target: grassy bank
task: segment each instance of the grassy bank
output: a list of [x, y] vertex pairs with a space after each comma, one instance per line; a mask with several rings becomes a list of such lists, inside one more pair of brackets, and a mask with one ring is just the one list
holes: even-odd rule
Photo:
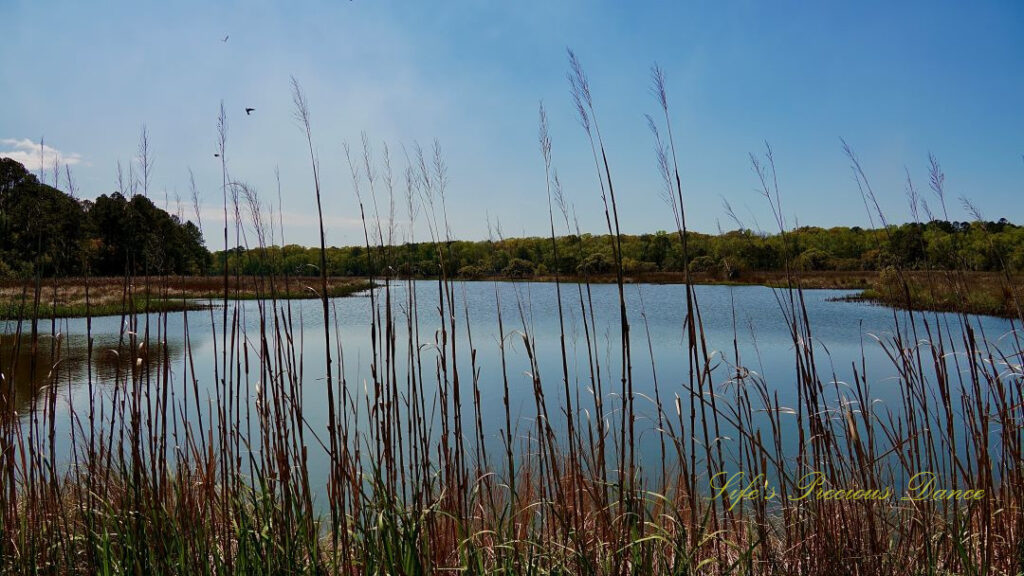
[[[35, 281], [0, 281], [0, 320], [14, 319], [83, 317], [192, 310], [209, 307], [208, 301], [223, 300], [225, 293], [224, 277], [192, 276], [160, 276], [156, 277], [110, 278], [48, 278], [40, 281], [37, 299]], [[313, 299], [321, 297], [320, 279], [305, 277], [265, 279], [249, 277], [230, 277], [227, 284], [229, 299], [248, 300], [263, 298], [290, 299]], [[345, 297], [368, 289], [373, 285], [369, 280], [354, 278], [329, 278], [327, 285], [327, 297]]]
[[[909, 287], [909, 300], [903, 290], [893, 290], [892, 272], [864, 271], [802, 271], [790, 274], [783, 271], [743, 271], [730, 278], [703, 272], [690, 273], [689, 281], [697, 285], [755, 285], [785, 289], [790, 282], [803, 289], [840, 289], [861, 291], [843, 299], [921, 311], [962, 312], [1008, 318], [1019, 318], [1017, 301], [1024, 302], [1024, 276], [1016, 275], [1009, 277], [996, 272], [929, 271], [906, 271], [902, 273]], [[41, 284], [38, 318], [85, 317], [87, 312], [93, 316], [118, 315], [125, 313], [166, 312], [200, 309], [208, 305], [196, 300], [218, 300], [224, 297], [223, 277], [151, 277], [147, 290], [144, 278], [133, 279], [128, 288], [122, 278], [97, 278], [43, 279]], [[279, 299], [319, 299], [320, 279], [309, 277], [277, 279], [272, 289], [270, 278], [250, 277], [230, 277], [228, 291], [231, 299], [247, 300], [273, 296]], [[0, 320], [33, 316], [34, 282], [0, 281]], [[328, 277], [328, 297], [342, 297], [367, 290], [373, 284], [367, 278]], [[646, 272], [622, 276], [625, 283], [683, 284], [688, 276], [679, 272]], [[537, 275], [529, 277], [529, 281], [606, 284], [618, 281], [613, 273], [571, 276]], [[505, 281], [514, 279], [499, 275], [495, 277], [466, 279], [473, 281]], [[85, 288], [88, 282], [91, 302], [86, 307]]]
[[[622, 279], [626, 283], [681, 284], [688, 280], [695, 285], [754, 285], [778, 288], [824, 289], [859, 290], [858, 294], [842, 298], [846, 300], [868, 302], [904, 310], [954, 312], [1012, 318], [1021, 318], [1017, 302], [1024, 303], [1024, 275], [973, 271], [934, 271], [914, 270], [897, 272], [891, 269], [884, 271], [798, 271], [789, 273], [782, 271], [740, 271], [727, 278], [721, 275], [704, 272], [683, 273], [679, 272], [648, 272], [633, 274], [625, 273]], [[613, 273], [569, 276], [535, 275], [528, 278], [532, 281], [543, 282], [557, 281], [601, 284], [616, 283], [617, 279]], [[504, 275], [491, 278], [477, 278], [474, 280], [508, 280]], [[903, 291], [901, 285], [905, 280], [909, 293]]]
[[[726, 278], [720, 274], [704, 272], [658, 272], [624, 273], [623, 281], [627, 283], [682, 284], [688, 280], [695, 285], [756, 285], [781, 288], [786, 287], [788, 282], [795, 280], [799, 282], [800, 286], [807, 289], [864, 289], [874, 284], [879, 276], [878, 271], [829, 271], [799, 272], [791, 275], [781, 271], [743, 271]], [[545, 274], [530, 276], [529, 280], [541, 282], [552, 282], [557, 281], [602, 284], [618, 282], [615, 274], [601, 274], [558, 276]], [[504, 275], [486, 279], [507, 279]]]
[[953, 271], [905, 271], [889, 270], [878, 273], [871, 286], [860, 293], [845, 299], [857, 301], [865, 301], [906, 310], [953, 312], [993, 316], [1020, 320], [1024, 319], [1024, 289], [1024, 276], [993, 273]]

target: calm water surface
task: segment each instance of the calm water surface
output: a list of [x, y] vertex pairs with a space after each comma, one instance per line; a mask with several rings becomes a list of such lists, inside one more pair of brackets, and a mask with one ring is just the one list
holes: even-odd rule
[[[468, 335], [475, 349], [487, 442], [500, 446], [499, 433], [504, 423], [503, 392], [497, 316], [499, 299], [506, 333], [512, 409], [522, 430], [529, 429], [535, 412], [529, 361], [519, 332], [528, 332], [534, 336], [540, 375], [554, 423], [564, 429], [564, 397], [555, 283], [455, 283], [458, 365], [464, 387], [471, 381]], [[23, 422], [33, 410], [44, 410], [46, 395], [38, 392], [51, 374], [49, 358], [57, 357], [56, 436], [66, 452], [72, 429], [72, 409], [81, 417], [90, 403], [88, 382], [92, 378], [93, 402], [108, 413], [116, 374], [133, 354], [121, 344], [131, 328], [118, 317], [93, 318], [92, 331], [94, 339], [92, 362], [88, 361], [85, 319], [61, 320], [57, 325], [61, 350], [50, 356], [51, 341], [41, 340], [40, 364], [46, 369], [31, 370], [26, 344], [16, 353], [13, 322], [0, 323], [0, 369], [5, 369], [5, 403], [13, 400]], [[735, 372], [734, 338], [742, 367], [763, 376], [783, 407], [797, 405], [794, 347], [779, 299], [786, 293], [759, 286], [699, 286], [695, 289], [710, 350], [716, 351], [715, 384], [724, 395]], [[839, 381], [838, 394], [850, 399], [845, 382], [853, 381], [853, 366], [865, 367], [875, 408], [900, 409], [897, 372], [877, 341], [893, 338], [894, 312], [884, 307], [833, 300], [852, 291], [812, 290], [804, 292], [821, 379], [825, 382]], [[658, 435], [654, 425], [654, 376], [668, 408], [676, 395], [686, 398], [687, 360], [684, 336], [685, 290], [681, 285], [630, 285], [625, 288], [631, 325], [633, 374], [640, 420], [638, 428], [641, 459], [657, 459]], [[147, 320], [150, 336], [166, 340], [169, 361], [150, 359], [150, 369], [168, 370], [178, 403], [192, 394], [192, 365], [201, 398], [214, 395], [214, 366], [218, 365], [222, 310], [168, 314], [165, 322], [154, 315]], [[319, 432], [327, 428], [323, 319], [320, 301], [291, 301], [302, 356], [304, 412], [311, 428]], [[365, 294], [331, 301], [338, 319], [332, 338], [340, 339], [346, 383], [354, 397], [362, 397], [369, 378], [371, 299]], [[615, 285], [595, 285], [591, 288], [601, 366], [607, 407], [616, 406], [620, 375], [618, 291]], [[584, 417], [593, 412], [586, 349], [577, 285], [562, 285], [571, 385], [580, 389]], [[419, 306], [419, 325], [425, 377], [432, 383], [437, 349], [430, 346], [440, 325], [437, 282], [415, 282]], [[258, 366], [259, 307], [255, 300], [230, 304], [246, 328], [250, 364]], [[399, 381], [405, 382], [406, 284], [392, 287], [393, 310], [398, 322]], [[1013, 327], [1009, 321], [990, 317], [971, 317], [970, 322], [989, 341], [1009, 338]], [[959, 317], [938, 314], [939, 322], [959, 334]], [[324, 457], [312, 450], [311, 473], [324, 467]], [[249, 401], [253, 401], [258, 369], [253, 369]], [[144, 332], [147, 318], [141, 316], [135, 330]], [[39, 329], [50, 333], [50, 321], [43, 321]], [[795, 442], [794, 433], [783, 437], [787, 443]], [[11, 370], [13, 357], [18, 356], [17, 369]]]

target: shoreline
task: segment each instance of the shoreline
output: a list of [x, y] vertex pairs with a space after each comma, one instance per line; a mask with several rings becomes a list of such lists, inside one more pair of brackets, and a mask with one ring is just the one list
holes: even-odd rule
[[[788, 277], [792, 279], [794, 288], [809, 290], [829, 289], [838, 290], [855, 290], [859, 293], [833, 298], [838, 301], [867, 303], [902, 310], [921, 312], [963, 313], [1020, 320], [1024, 302], [1024, 275], [1011, 276], [1012, 285], [1007, 285], [1006, 278], [1001, 272], [988, 272], [933, 270], [913, 270], [903, 272], [908, 291], [901, 290], [891, 273], [883, 271], [794, 271]], [[697, 285], [746, 286], [762, 286], [772, 288], [785, 288], [789, 285], [786, 271], [744, 271], [729, 280], [707, 273], [691, 273], [691, 283]], [[624, 283], [673, 284], [684, 284], [685, 275], [680, 272], [656, 272], [624, 275]], [[611, 284], [616, 282], [615, 274], [602, 274], [587, 278], [575, 275], [558, 278], [565, 283], [588, 281], [593, 284]], [[554, 275], [540, 275], [517, 280], [540, 282], [555, 282]], [[481, 277], [472, 281], [511, 280], [503, 277]], [[906, 300], [907, 292], [910, 297], [910, 306]]]
[[[1019, 319], [1018, 302], [1024, 303], [1024, 293], [1017, 287], [1024, 286], [1024, 277], [1011, 277], [1013, 285], [1008, 286], [1004, 275], [995, 272], [909, 271], [903, 273], [909, 290], [894, 289], [892, 278], [879, 271], [800, 271], [789, 274], [783, 271], [743, 271], [730, 279], [709, 273], [691, 273], [690, 280], [693, 285], [751, 286], [786, 288], [791, 280], [794, 288], [813, 290], [824, 289], [855, 290], [859, 293], [834, 298], [838, 301], [860, 302], [906, 310], [972, 314]], [[20, 280], [0, 280], [0, 321], [111, 316], [134, 313], [178, 312], [208, 309], [224, 298], [224, 276], [134, 278], [127, 284], [124, 278], [67, 278], [58, 280], [56, 303], [53, 294], [55, 279], [44, 279], [40, 284], [38, 314], [34, 314], [35, 282]], [[320, 277], [278, 278], [242, 276], [229, 278], [230, 300], [279, 299], [319, 299]], [[328, 296], [332, 298], [349, 296], [382, 286], [382, 280], [362, 277], [329, 277]], [[685, 284], [685, 274], [680, 272], [646, 272], [623, 275], [626, 284]], [[574, 275], [561, 276], [556, 279], [564, 283], [614, 284], [617, 280], [613, 273], [586, 276]], [[499, 275], [454, 279], [458, 281], [510, 281], [555, 282], [554, 274], [514, 278]], [[90, 305], [85, 306], [85, 288], [89, 285]], [[407, 277], [393, 277], [392, 281], [406, 281]], [[428, 280], [437, 277], [423, 276], [415, 280]], [[911, 306], [905, 305], [908, 292]]]
[[[55, 279], [45, 279], [39, 284], [38, 313], [33, 313], [36, 308], [35, 283], [30, 281], [0, 281], [0, 321], [34, 320], [113, 316], [133, 314], [205, 310], [216, 306], [216, 301], [224, 299], [224, 277], [203, 276], [199, 277], [164, 277], [134, 278], [127, 282], [125, 278], [61, 278], [55, 288]], [[251, 277], [229, 277], [229, 300], [250, 300], [274, 298], [280, 300], [319, 299], [320, 278], [304, 277], [271, 279]], [[328, 279], [328, 296], [332, 298], [349, 296], [373, 288], [374, 284], [366, 279], [342, 277]], [[86, 287], [90, 293], [86, 306]]]

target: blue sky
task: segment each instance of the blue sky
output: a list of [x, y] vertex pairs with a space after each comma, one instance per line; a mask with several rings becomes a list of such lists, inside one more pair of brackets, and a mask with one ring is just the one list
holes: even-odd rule
[[649, 91], [649, 66], [657, 61], [666, 71], [690, 225], [701, 232], [735, 227], [721, 208], [725, 197], [748, 227], [773, 228], [768, 205], [758, 194], [748, 155], [770, 142], [775, 152], [785, 215], [790, 225], [867, 225], [868, 217], [840, 145], [841, 136], [855, 148], [891, 222], [907, 220], [905, 169], [921, 190], [927, 191], [927, 154], [932, 151], [944, 166], [952, 219], [969, 219], [956, 198], [968, 197], [988, 219], [1024, 220], [1024, 5], [1018, 2], [961, 3], [957, 2], [405, 2], [374, 0], [317, 3], [247, 2], [55, 2], [0, 0], [0, 154], [22, 158], [41, 139], [70, 162], [83, 198], [115, 190], [117, 162], [132, 163], [144, 123], [155, 160], [150, 195], [158, 204], [189, 196], [188, 172], [191, 167], [201, 192], [208, 244], [218, 249], [220, 174], [215, 152], [217, 111], [222, 100], [229, 114], [228, 156], [231, 175], [276, 202], [275, 166], [281, 171], [287, 241], [314, 245], [315, 204], [303, 135], [294, 120], [289, 77], [300, 80], [310, 104], [315, 142], [322, 166], [329, 244], [362, 243], [342, 142], [357, 146], [363, 130], [376, 145], [390, 144], [396, 169], [402, 167], [401, 147], [440, 140], [449, 168], [448, 210], [455, 236], [470, 240], [488, 236], [487, 219], [500, 222], [505, 235], [546, 234], [544, 170], [537, 142], [537, 105], [542, 98], [549, 112], [555, 165], [584, 230], [602, 232], [603, 218], [589, 147], [574, 114], [566, 78], [566, 46], [575, 49], [589, 74], [616, 184], [623, 230], [633, 233], [673, 228], [671, 214], [662, 200], [652, 139], [643, 115], [657, 110]]

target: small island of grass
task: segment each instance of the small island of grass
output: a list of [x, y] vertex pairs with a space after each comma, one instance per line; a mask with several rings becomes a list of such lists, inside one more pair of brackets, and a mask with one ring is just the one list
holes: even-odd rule
[[[37, 299], [35, 282], [31, 280], [9, 280], [0, 282], [0, 320], [43, 318], [93, 317], [139, 313], [155, 313], [202, 309], [217, 305], [225, 296], [224, 277], [197, 276], [193, 277], [135, 277], [128, 280], [121, 278], [75, 278], [43, 279], [39, 281]], [[228, 277], [227, 296], [229, 300], [275, 299], [320, 299], [321, 279], [308, 277], [280, 278], [274, 280], [245, 277]], [[328, 297], [344, 297], [373, 288], [373, 283], [363, 278], [328, 278]]]

